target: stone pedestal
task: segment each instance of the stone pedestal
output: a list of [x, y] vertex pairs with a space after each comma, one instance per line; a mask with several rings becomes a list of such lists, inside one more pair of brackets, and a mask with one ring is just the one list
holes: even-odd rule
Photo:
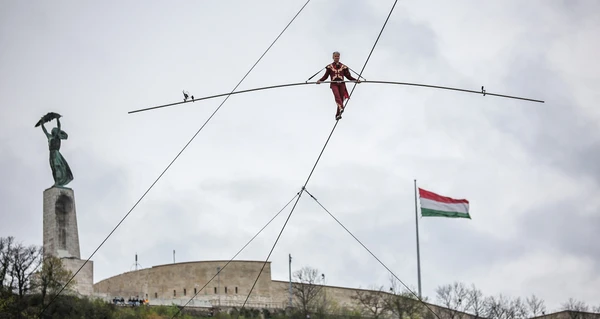
[[[85, 265], [73, 279], [75, 281], [75, 285], [73, 287], [76, 292], [82, 295], [88, 296], [93, 294], [93, 261], [89, 260]], [[80, 267], [85, 263], [85, 260], [78, 259], [74, 259], [62, 258], [63, 268], [70, 270], [74, 275]]]
[[[65, 269], [70, 270], [74, 275], [78, 270], [84, 264], [85, 260], [81, 260], [74, 193], [72, 189], [63, 187], [52, 187], [45, 190], [43, 196], [43, 245], [44, 255], [50, 255], [55, 256], [61, 259]], [[74, 290], [83, 295], [90, 295], [93, 291], [93, 264], [90, 259], [75, 277], [76, 284], [74, 286]]]
[[43, 214], [43, 242], [44, 254], [51, 255], [61, 258], [73, 258], [80, 259], [80, 251], [76, 213], [74, 194], [73, 190], [69, 188], [52, 187], [44, 191]]

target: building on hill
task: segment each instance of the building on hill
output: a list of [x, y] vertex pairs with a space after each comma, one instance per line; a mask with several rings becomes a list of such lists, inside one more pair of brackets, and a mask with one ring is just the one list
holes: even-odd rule
[[[111, 277], [94, 284], [94, 294], [109, 300], [116, 298], [136, 298], [147, 299], [150, 305], [185, 305], [189, 307], [217, 308], [224, 309], [240, 308], [245, 302], [245, 308], [268, 309], [287, 309], [290, 305], [290, 296], [292, 296], [294, 307], [302, 308], [298, 295], [294, 293], [290, 294], [290, 281], [271, 280], [271, 262], [267, 263], [257, 281], [257, 276], [263, 266], [264, 261], [230, 261], [201, 261], [166, 264], [129, 272]], [[327, 304], [327, 312], [356, 311], [362, 306], [356, 296], [360, 294], [379, 293], [382, 297], [394, 296], [388, 292], [352, 288], [321, 285], [313, 285], [321, 288], [323, 304]], [[451, 310], [427, 303], [426, 306], [438, 314], [444, 314]], [[470, 314], [453, 312], [456, 318], [472, 318]], [[246, 303], [248, 294], [255, 281], [254, 288]], [[319, 310], [311, 308], [311, 312]], [[436, 317], [430, 313], [432, 318]]]
[[[254, 261], [232, 261], [225, 267], [226, 261], [199, 261], [197, 262], [184, 262], [154, 266], [150, 268], [127, 272], [101, 281], [94, 285], [94, 293], [106, 296], [142, 297], [149, 300], [150, 304], [154, 302], [186, 302], [196, 294], [195, 301], [200, 301], [203, 306], [232, 305], [242, 305], [264, 262]], [[252, 294], [247, 303], [249, 307], [253, 304], [275, 308], [285, 307], [281, 302], [285, 300], [271, 297], [278, 294], [276, 287], [272, 284], [271, 277], [270, 262], [265, 267], [253, 290]], [[210, 281], [210, 282], [203, 290], [202, 287]], [[223, 270], [218, 273], [219, 266]]]
[[[290, 295], [292, 300], [292, 306], [298, 309], [302, 309], [302, 302], [297, 291], [299, 283], [293, 282], [294, 293], [290, 294], [290, 281], [271, 280], [271, 263], [268, 261], [257, 281], [257, 276], [263, 266], [264, 261], [195, 261], [160, 265], [125, 273], [105, 279], [93, 285], [94, 295], [108, 301], [122, 297], [126, 300], [130, 298], [147, 299], [150, 305], [184, 305], [191, 308], [216, 308], [225, 311], [240, 307], [245, 303], [245, 309], [287, 309], [290, 305]], [[389, 292], [354, 288], [329, 286], [316, 284], [322, 291], [317, 297], [323, 301], [316, 302], [317, 306], [310, 309], [311, 313], [319, 311], [319, 304], [326, 305], [326, 312], [361, 311], [364, 317], [376, 317], [372, 312], [374, 307], [365, 306], [360, 300], [374, 301], [373, 295], [385, 299], [394, 298], [397, 307], [404, 311], [419, 308], [423, 319], [467, 319], [484, 318], [442, 307], [429, 303], [422, 303], [413, 299], [397, 296]], [[600, 319], [600, 314], [568, 311], [561, 311], [556, 313], [546, 314], [534, 319]], [[254, 289], [246, 302], [248, 294], [255, 281]], [[386, 312], [393, 318], [397, 318], [399, 314]], [[310, 289], [305, 291], [310, 296]]]

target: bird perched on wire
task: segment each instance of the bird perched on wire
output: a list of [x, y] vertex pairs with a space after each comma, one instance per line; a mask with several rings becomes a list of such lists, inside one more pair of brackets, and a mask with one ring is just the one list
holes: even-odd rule
[[194, 97], [192, 94], [190, 97], [189, 92], [183, 91], [182, 90], [184, 97], [184, 101], [185, 103], [188, 99], [189, 98], [191, 97], [192, 101], [195, 101]]

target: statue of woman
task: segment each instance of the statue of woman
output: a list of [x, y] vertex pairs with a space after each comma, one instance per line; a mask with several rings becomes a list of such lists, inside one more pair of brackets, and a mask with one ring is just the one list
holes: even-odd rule
[[[61, 126], [58, 113], [50, 113], [41, 119], [39, 123], [48, 140], [49, 150], [50, 151], [49, 158], [50, 165], [55, 183], [54, 186], [63, 187], [73, 180], [73, 175], [67, 162], [59, 151], [61, 146], [61, 139], [68, 139], [68, 134], [61, 130]], [[44, 126], [44, 122], [51, 120], [49, 114], [55, 115], [51, 116], [57, 120], [57, 127], [52, 128], [50, 135]]]

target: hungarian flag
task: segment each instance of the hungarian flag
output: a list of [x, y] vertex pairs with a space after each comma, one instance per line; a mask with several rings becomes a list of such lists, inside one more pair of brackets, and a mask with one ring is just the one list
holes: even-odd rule
[[419, 196], [420, 198], [422, 217], [441, 217], [464, 218], [470, 219], [469, 210], [469, 202], [465, 199], [455, 199], [448, 197], [439, 195], [435, 193], [419, 188]]

